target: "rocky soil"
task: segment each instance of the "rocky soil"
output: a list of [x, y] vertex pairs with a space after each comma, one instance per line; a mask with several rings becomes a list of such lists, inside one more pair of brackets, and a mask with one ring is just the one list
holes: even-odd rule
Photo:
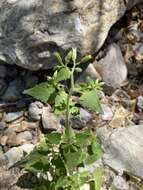
[[[114, 25], [111, 29], [104, 45], [96, 56], [95, 61], [89, 65], [76, 81], [85, 81], [85, 77], [89, 75], [95, 78], [102, 79], [105, 83], [103, 92], [99, 92], [103, 113], [101, 114], [90, 113], [89, 110], [80, 108], [80, 120], [73, 119], [74, 127], [78, 130], [88, 126], [93, 129], [100, 139], [105, 152], [103, 159], [86, 168], [91, 172], [101, 165], [105, 167], [105, 178], [102, 190], [108, 190], [111, 186], [119, 190], [141, 190], [143, 187], [143, 112], [143, 77], [142, 79], [143, 70], [143, 4], [140, 4], [127, 12], [125, 16]], [[31, 87], [40, 82], [45, 80], [49, 72], [43, 70], [37, 71], [30, 71], [17, 66], [10, 66], [1, 61], [0, 68], [0, 160], [0, 190], [29, 190], [32, 184], [36, 183], [37, 177], [16, 168], [11, 168], [14, 164], [18, 162], [38, 144], [44, 133], [50, 130], [62, 130], [62, 125], [61, 118], [55, 116], [50, 110], [50, 106], [37, 101], [32, 98], [22, 94], [23, 90]], [[14, 1], [8, 1], [12, 3]]]

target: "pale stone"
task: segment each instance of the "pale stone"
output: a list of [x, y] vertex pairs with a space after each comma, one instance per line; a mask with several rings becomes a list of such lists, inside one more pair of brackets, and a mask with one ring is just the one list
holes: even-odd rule
[[16, 64], [28, 69], [35, 70], [42, 68], [51, 68], [55, 65], [55, 61], [53, 59], [53, 52], [58, 51], [63, 52], [75, 46], [82, 55], [87, 53], [89, 54], [96, 53], [103, 44], [112, 25], [123, 16], [126, 10], [127, 10], [142, 0], [103, 0], [105, 1], [97, 0], [74, 0], [70, 1], [58, 0], [50, 1], [52, 0], [18, 0], [1, 0], [0, 3], [0, 58], [10, 64]]
[[121, 174], [124, 172], [126, 172], [139, 177], [143, 180], [143, 161], [142, 157], [143, 153], [143, 125], [134, 125], [123, 128], [119, 128], [115, 130], [110, 130], [105, 127], [104, 127], [97, 129], [97, 135], [100, 139], [104, 148], [105, 152], [104, 156], [103, 157], [104, 163], [108, 165], [112, 168], [117, 171]]

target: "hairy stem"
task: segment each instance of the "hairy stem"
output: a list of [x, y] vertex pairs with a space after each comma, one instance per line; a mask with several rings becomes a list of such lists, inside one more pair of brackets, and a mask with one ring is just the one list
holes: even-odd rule
[[69, 141], [71, 141], [71, 139], [74, 135], [74, 133], [70, 125], [70, 104], [69, 106], [70, 102], [70, 99], [74, 91], [74, 73], [76, 65], [75, 61], [74, 61], [72, 70], [71, 71], [70, 86], [69, 93], [67, 98], [66, 113], [66, 123], [65, 125], [66, 129], [66, 133]]

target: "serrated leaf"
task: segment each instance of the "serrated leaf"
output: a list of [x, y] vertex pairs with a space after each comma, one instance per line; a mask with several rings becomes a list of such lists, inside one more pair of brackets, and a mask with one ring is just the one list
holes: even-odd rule
[[70, 69], [66, 67], [62, 67], [64, 68], [61, 68], [57, 74], [57, 77], [55, 78], [55, 82], [58, 82], [69, 79], [71, 75]]
[[101, 188], [103, 184], [103, 183], [104, 169], [102, 168], [97, 168], [95, 172], [94, 173], [94, 178], [95, 190], [101, 190]]
[[39, 100], [45, 103], [47, 102], [50, 96], [54, 93], [55, 89], [56, 88], [50, 87], [49, 88], [47, 82], [42, 82], [44, 83], [41, 83], [32, 88], [26, 90], [25, 89], [23, 93], [31, 96], [34, 97], [34, 98]]
[[94, 154], [95, 156], [96, 154], [96, 158], [99, 159], [101, 158], [103, 154], [103, 150], [102, 150], [101, 146], [97, 140], [94, 140], [91, 145], [92, 151]]
[[55, 155], [51, 161], [52, 165], [56, 166], [55, 167], [55, 171], [56, 175], [60, 176], [63, 175], [61, 176], [65, 175], [66, 177], [67, 173], [66, 169], [65, 164], [61, 156], [59, 155]]
[[63, 90], [59, 92], [55, 99], [55, 107], [58, 107], [62, 105], [62, 104], [66, 104], [67, 98], [67, 93]]
[[100, 144], [98, 143], [96, 139], [92, 139], [91, 142], [91, 143], [88, 147], [88, 155], [86, 160], [86, 164], [92, 164], [93, 163], [102, 157], [103, 153], [103, 151]]
[[77, 133], [76, 136], [76, 144], [81, 146], [84, 145], [88, 145], [86, 144], [90, 143], [91, 139], [92, 138], [90, 134], [86, 133]]
[[86, 160], [85, 163], [87, 165], [88, 165], [92, 164], [98, 160], [96, 156], [97, 155], [91, 154], [93, 155], [88, 155]]
[[99, 112], [103, 111], [102, 110], [99, 99], [95, 90], [90, 90], [92, 91], [87, 91], [82, 94], [80, 98], [80, 101], [81, 105], [90, 109], [99, 113]]
[[45, 162], [45, 164], [39, 160], [40, 161], [38, 161], [31, 165], [26, 165], [25, 168], [26, 170], [34, 172], [45, 172], [49, 170], [49, 165], [50, 167], [49, 163], [46, 164]]
[[68, 65], [68, 62], [69, 64], [72, 58], [73, 51], [71, 49], [71, 52], [70, 50], [65, 58], [65, 64]]
[[76, 167], [83, 162], [86, 158], [86, 153], [85, 153], [80, 150], [77, 151], [79, 152], [70, 152], [66, 154], [64, 154], [66, 164], [69, 169], [72, 168]]
[[63, 66], [63, 64], [64, 66], [63, 61], [59, 53], [57, 52], [56, 52], [53, 54], [58, 63]]
[[56, 183], [55, 188], [57, 189], [61, 187], [65, 189], [65, 188], [69, 186], [69, 177], [67, 176], [62, 176], [60, 177], [59, 177]]
[[51, 133], [47, 135], [46, 136], [47, 141], [52, 144], [59, 144], [61, 140], [61, 134], [59, 133], [55, 133], [57, 132], [53, 133], [55, 132]]

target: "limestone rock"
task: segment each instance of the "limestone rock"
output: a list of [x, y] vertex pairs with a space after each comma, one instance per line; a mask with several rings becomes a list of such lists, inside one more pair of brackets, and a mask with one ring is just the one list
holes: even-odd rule
[[42, 0], [44, 1], [36, 0], [1, 0], [0, 3], [0, 59], [10, 64], [16, 64], [22, 67], [32, 70], [37, 70], [41, 68], [51, 68], [55, 63], [52, 56], [53, 52], [58, 51], [63, 52], [72, 47], [77, 47], [81, 54], [89, 53], [91, 54], [99, 50], [106, 38], [109, 30], [114, 23], [120, 18], [122, 17], [126, 10], [143, 0], [106, 0], [102, 1], [96, 0], [74, 0], [70, 1], [60, 0]]
[[41, 102], [37, 101], [34, 102], [29, 105], [28, 113], [31, 119], [36, 120], [34, 121], [39, 121], [41, 118], [43, 110], [43, 104]]
[[117, 44], [113, 43], [108, 48], [107, 53], [105, 57], [98, 62], [100, 63], [95, 63], [94, 65], [97, 71], [98, 71], [106, 85], [110, 87], [116, 88], [122, 85], [122, 83], [126, 80], [127, 74], [127, 68], [119, 46]]
[[143, 153], [143, 135], [142, 137], [143, 131], [143, 125], [134, 125], [124, 128], [119, 128], [115, 130], [111, 130], [111, 131], [105, 127], [97, 129], [97, 134], [101, 141], [103, 145], [105, 150], [105, 154], [103, 157], [104, 162], [112, 168], [119, 172], [120, 173], [127, 172], [131, 174], [139, 177], [143, 179], [143, 161], [142, 157]]
[[42, 118], [42, 123], [43, 129], [45, 133], [51, 131], [61, 131], [61, 126], [59, 118], [54, 115], [54, 113], [50, 112], [49, 108], [48, 107], [44, 107], [43, 109]]

